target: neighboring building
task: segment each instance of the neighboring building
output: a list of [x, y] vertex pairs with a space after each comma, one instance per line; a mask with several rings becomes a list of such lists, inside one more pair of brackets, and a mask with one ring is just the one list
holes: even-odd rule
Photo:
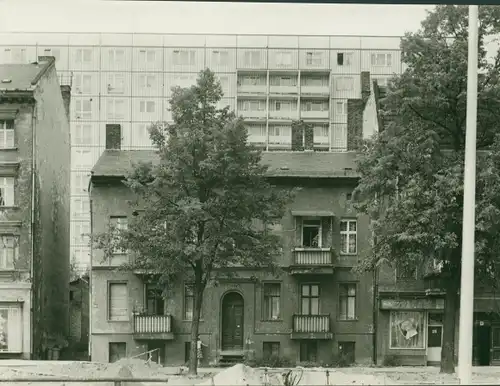
[[53, 57], [40, 57], [38, 63], [26, 64], [0, 64], [0, 237], [2, 241], [0, 245], [0, 358], [44, 358], [46, 350], [56, 345], [63, 346], [68, 332], [69, 235], [70, 185], [70, 150], [69, 113], [70, 87], [59, 85]]
[[70, 346], [68, 347], [69, 351], [68, 356], [71, 356], [75, 360], [88, 360], [89, 329], [90, 324], [89, 319], [89, 274], [76, 278], [70, 282], [69, 291], [69, 312], [70, 316], [69, 335]]
[[84, 266], [90, 261], [90, 249], [84, 235], [91, 229], [87, 187], [91, 169], [105, 148], [105, 124], [119, 124], [122, 134], [121, 148], [125, 150], [153, 149], [146, 128], [153, 120], [171, 121], [168, 100], [173, 85], [188, 86], [195, 81], [199, 71], [209, 66], [220, 78], [225, 96], [221, 104], [228, 105], [248, 120], [251, 141], [270, 150], [289, 150], [291, 146], [291, 118], [300, 117], [315, 124], [315, 149], [334, 152], [347, 150], [347, 98], [360, 98], [361, 87], [359, 74], [367, 70], [382, 84], [391, 76], [402, 72], [399, 37], [341, 36], [309, 36], [137, 34], [122, 34], [0, 33], [0, 62], [26, 62], [35, 60], [39, 54], [57, 57], [57, 68], [62, 77], [73, 77], [71, 112], [72, 149], [71, 254]]
[[[269, 176], [275, 183], [289, 187], [298, 186], [302, 188], [276, 230], [283, 235], [283, 255], [280, 262], [289, 273], [277, 279], [262, 271], [240, 270], [238, 280], [224, 280], [217, 286], [206, 289], [200, 331], [210, 363], [242, 360], [245, 353], [252, 352], [258, 359], [275, 354], [298, 363], [310, 362], [328, 364], [341, 352], [355, 362], [368, 363], [372, 362], [373, 332], [373, 286], [371, 273], [358, 278], [350, 270], [370, 249], [369, 220], [364, 216], [358, 216], [349, 203], [349, 197], [357, 182], [355, 152], [291, 151], [287, 152], [264, 152], [263, 163], [270, 165]], [[130, 259], [126, 254], [116, 254], [110, 259], [104, 259], [102, 250], [94, 250], [91, 271], [91, 356], [94, 361], [109, 361], [158, 349], [163, 364], [180, 365], [188, 360], [193, 299], [190, 284], [181, 279], [169, 298], [164, 300], [154, 282], [145, 273], [118, 271], [117, 267]], [[121, 150], [116, 138], [116, 128], [108, 127], [108, 147], [92, 170], [91, 193], [92, 232], [104, 232], [110, 222], [125, 227], [133, 211], [128, 202], [134, 195], [122, 182], [133, 162], [144, 161], [158, 162], [157, 152], [144, 150]], [[362, 73], [360, 82], [363, 86], [363, 99], [349, 100], [348, 105], [355, 106], [349, 114], [348, 136], [368, 135], [374, 129], [363, 122], [374, 122], [376, 112], [368, 73]], [[304, 148], [313, 147], [315, 138], [306, 136]], [[260, 284], [253, 281], [252, 276], [260, 278]]]

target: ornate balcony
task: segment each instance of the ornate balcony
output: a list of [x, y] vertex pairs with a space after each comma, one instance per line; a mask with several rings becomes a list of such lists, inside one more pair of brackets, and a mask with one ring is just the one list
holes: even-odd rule
[[134, 338], [147, 340], [149, 339], [170, 340], [174, 339], [172, 328], [172, 319], [171, 315], [134, 315]]
[[330, 313], [325, 315], [293, 315], [292, 339], [333, 339], [333, 334], [331, 333], [330, 318]]

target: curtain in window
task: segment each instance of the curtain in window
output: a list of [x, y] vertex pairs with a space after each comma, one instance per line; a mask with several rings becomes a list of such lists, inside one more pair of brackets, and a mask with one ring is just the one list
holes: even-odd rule
[[391, 348], [424, 348], [423, 326], [424, 322], [423, 312], [407, 311], [391, 311], [391, 324], [390, 328], [391, 338]]

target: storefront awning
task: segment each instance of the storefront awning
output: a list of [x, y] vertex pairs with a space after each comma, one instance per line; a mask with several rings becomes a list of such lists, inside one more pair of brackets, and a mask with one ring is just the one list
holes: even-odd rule
[[292, 216], [299, 217], [332, 217], [334, 216], [334, 212], [330, 211], [314, 210], [291, 210]]

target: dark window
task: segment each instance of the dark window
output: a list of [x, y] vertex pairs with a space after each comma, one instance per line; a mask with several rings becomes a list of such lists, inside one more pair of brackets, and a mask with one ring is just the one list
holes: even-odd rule
[[162, 295], [162, 290], [157, 286], [150, 284], [146, 284], [146, 311], [147, 315], [164, 315], [164, 299]]
[[441, 347], [442, 345], [442, 326], [428, 326], [428, 342], [427, 346], [431, 348], [434, 347]]
[[337, 65], [342, 66], [343, 66], [344, 62], [344, 53], [337, 53]]
[[185, 363], [189, 363], [190, 354], [191, 346], [191, 342], [189, 341], [184, 343], [185, 357]]
[[69, 297], [70, 301], [74, 300], [74, 291], [72, 290], [70, 290], [70, 294]]
[[280, 342], [263, 342], [263, 358], [264, 360], [268, 360], [273, 357], [279, 357], [280, 355]]
[[319, 315], [319, 285], [315, 284], [303, 284], [301, 290], [301, 315]]
[[353, 364], [355, 361], [355, 342], [347, 341], [343, 342], [339, 342], [338, 345], [339, 354], [346, 360], [347, 364]]
[[126, 357], [126, 342], [110, 342], [109, 345], [109, 362], [112, 363]]
[[263, 320], [276, 320], [280, 319], [280, 301], [281, 285], [278, 283], [264, 283], [264, 299]]
[[302, 227], [302, 245], [305, 247], [309, 247], [316, 248], [321, 246], [321, 220], [317, 219], [318, 220], [303, 220]]
[[316, 362], [317, 360], [317, 341], [302, 341], [300, 344], [300, 362]]
[[339, 320], [352, 320], [356, 318], [356, 283], [341, 283], [339, 286]]

